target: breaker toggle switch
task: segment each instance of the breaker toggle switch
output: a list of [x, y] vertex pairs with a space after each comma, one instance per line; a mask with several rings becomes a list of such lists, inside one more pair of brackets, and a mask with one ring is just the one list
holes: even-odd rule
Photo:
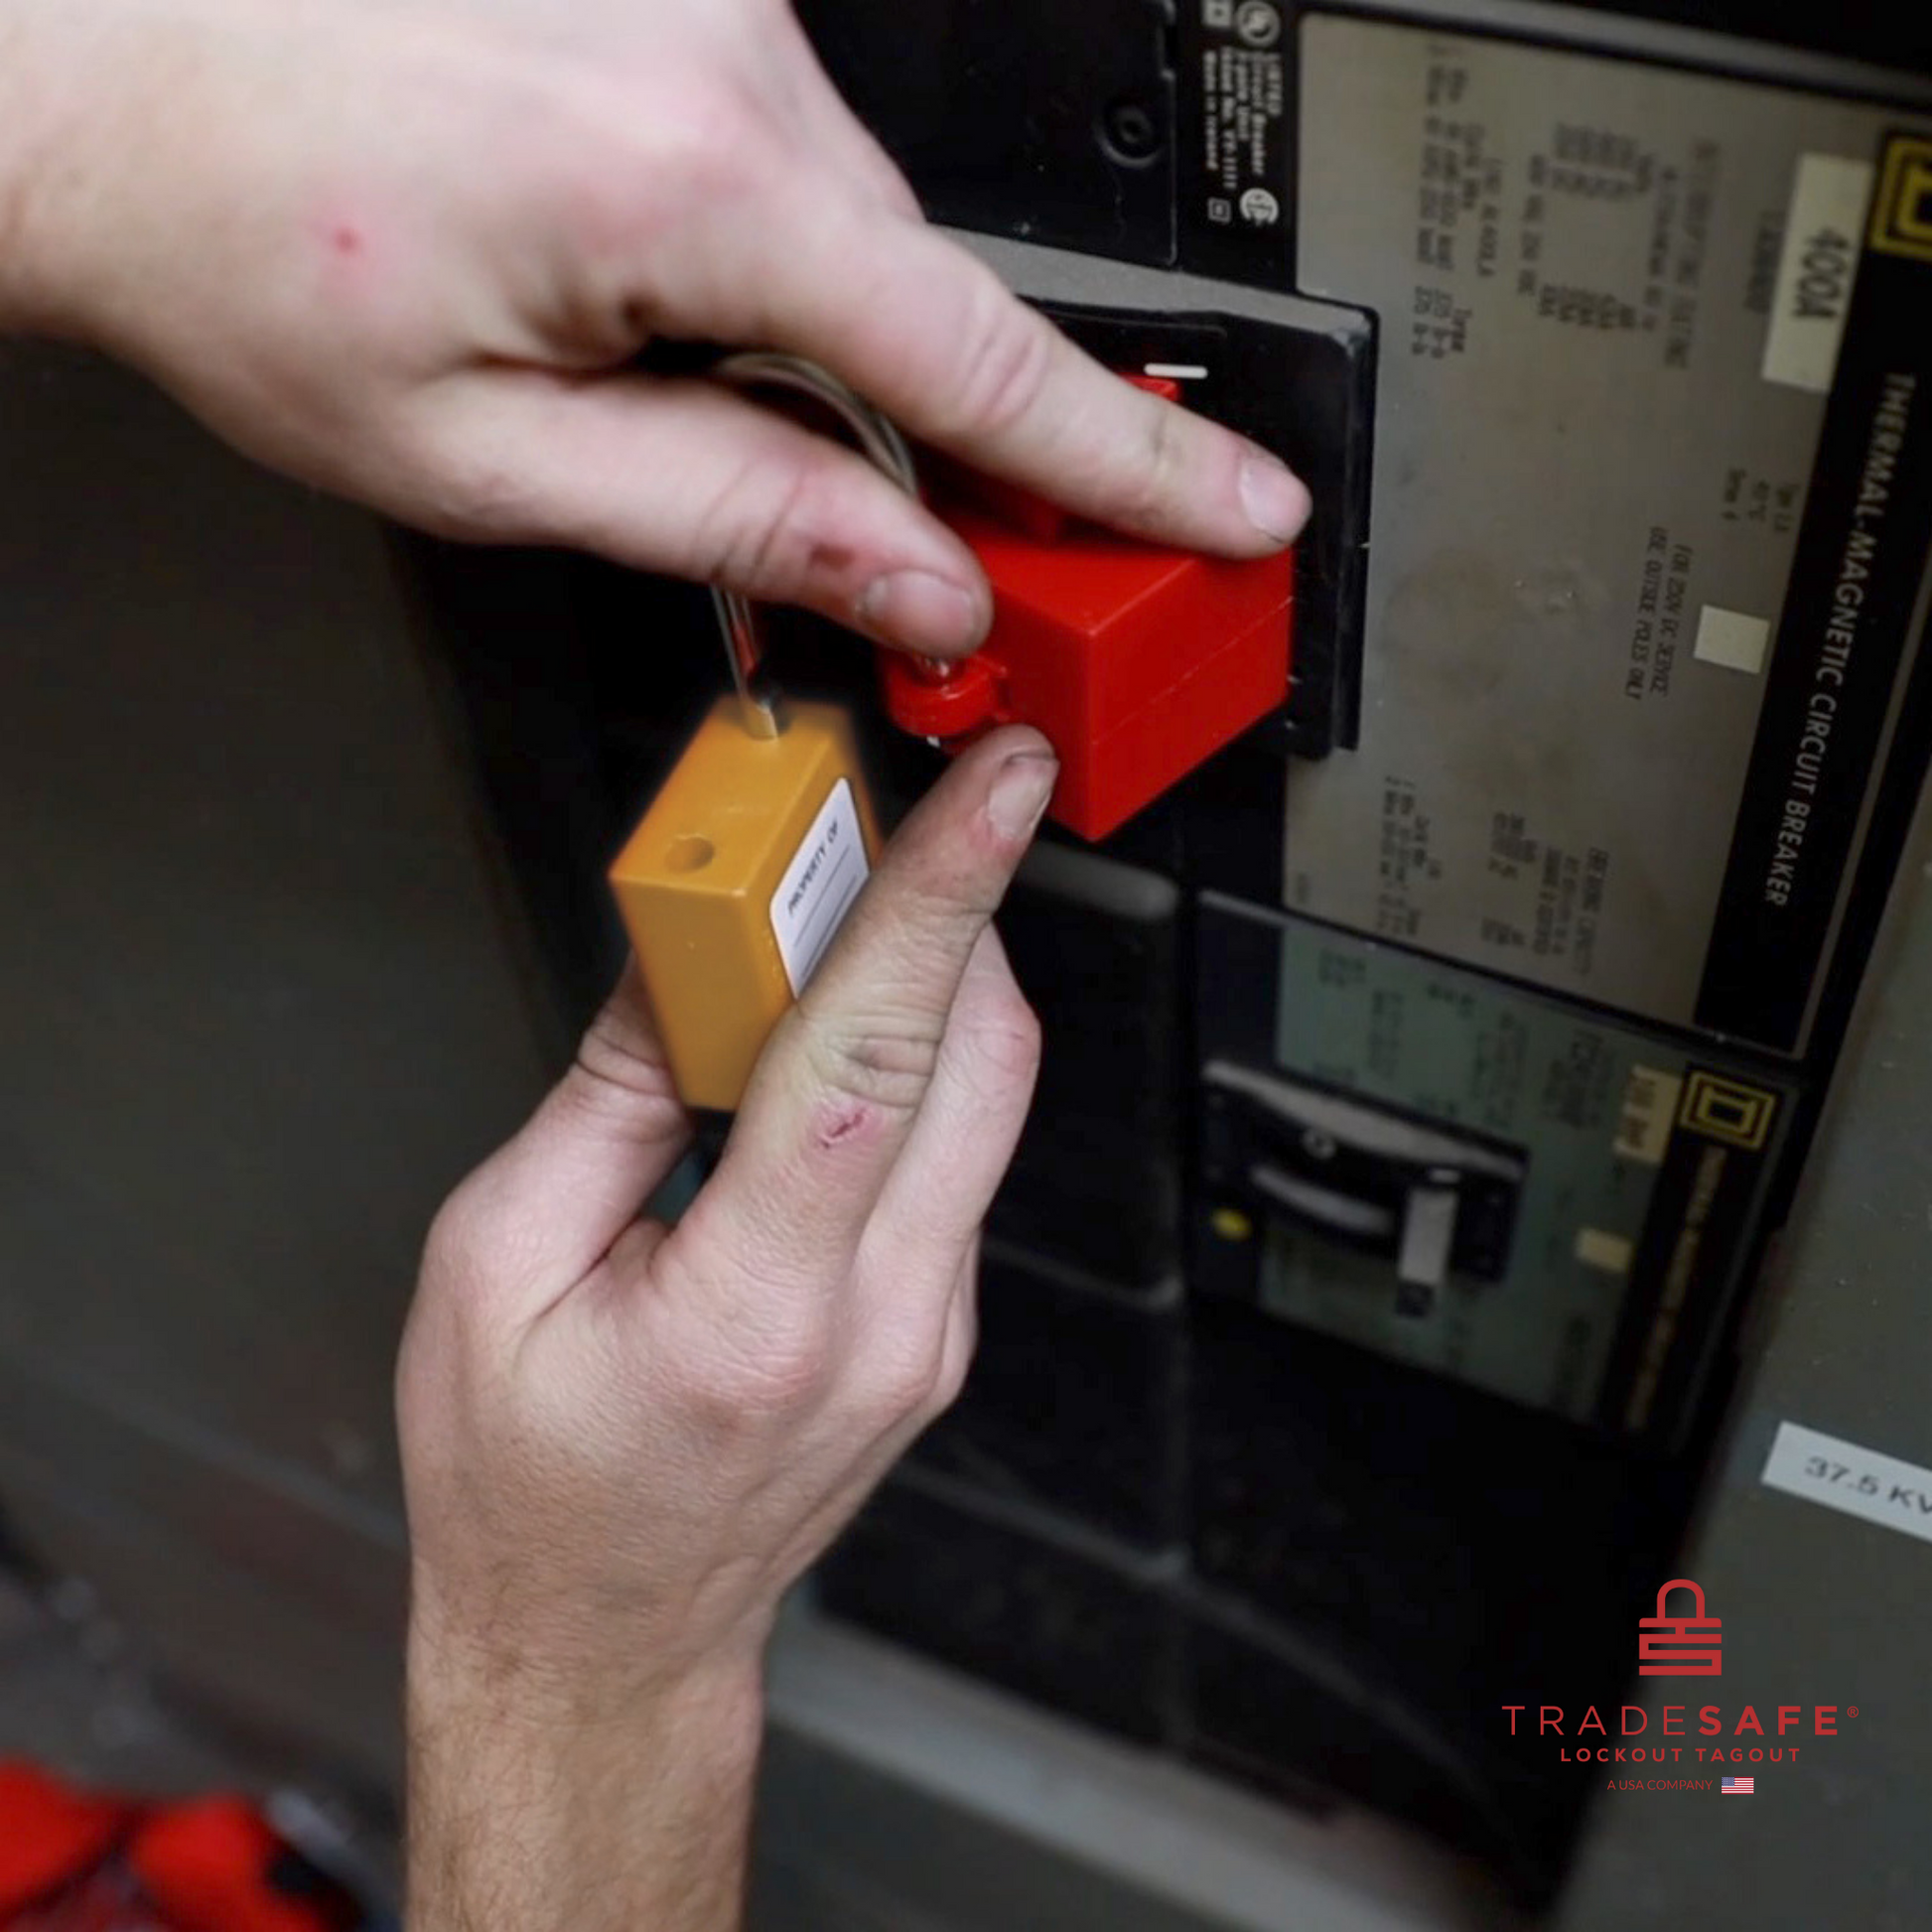
[[1394, 1310], [1407, 1317], [1433, 1314], [1452, 1275], [1474, 1282], [1499, 1280], [1507, 1267], [1527, 1162], [1520, 1152], [1487, 1142], [1449, 1125], [1428, 1125], [1363, 1101], [1233, 1062], [1215, 1059], [1203, 1069], [1209, 1161], [1217, 1178], [1270, 1217], [1316, 1239], [1384, 1258], [1390, 1268]]
[[932, 491], [932, 506], [976, 553], [993, 587], [995, 616], [987, 642], [968, 659], [942, 667], [883, 649], [879, 655], [886, 707], [899, 727], [955, 750], [992, 726], [1019, 722], [1042, 731], [1062, 764], [1049, 815], [1083, 839], [1101, 839], [1286, 701], [1289, 685], [1294, 575], [1293, 552], [1238, 563], [1142, 543], [1079, 521], [1020, 491], [978, 483]]

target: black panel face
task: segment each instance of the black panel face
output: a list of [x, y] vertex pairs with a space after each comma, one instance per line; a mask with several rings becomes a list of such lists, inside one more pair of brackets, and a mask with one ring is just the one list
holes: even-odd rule
[[[1309, 1805], [1377, 1807], [1489, 1861], [1526, 1899], [1550, 1896], [1570, 1858], [1588, 1787], [1510, 1750], [1496, 1713], [1535, 1682], [1575, 1707], [1627, 1693], [1635, 1624], [1667, 1577], [1724, 1420], [1737, 1327], [1806, 1154], [1932, 737], [1932, 672], [1901, 612], [1924, 584], [1925, 451], [1932, 437], [1932, 212], [1832, 231], [1865, 277], [1840, 361], [1783, 261], [1818, 206], [1932, 152], [1932, 115], [1788, 65], [1765, 78], [1766, 46], [1646, 39], [1646, 17], [1909, 67], [1932, 54], [1924, 7], [1650, 0], [1614, 12], [1615, 46], [1580, 50], [1604, 9], [1513, 12], [1508, 39], [1444, 4], [1418, 19], [1238, 0], [810, 0], [803, 13], [835, 76], [926, 201], [1072, 338], [1117, 370], [1185, 366], [1188, 401], [1287, 455], [1311, 483], [1289, 701], [1094, 850], [1049, 829], [1001, 915], [1006, 948], [1045, 1031], [1039, 1096], [989, 1226], [981, 1357], [958, 1409], [928, 1434], [826, 1567], [832, 1609], [1052, 1708]], [[493, 795], [574, 997], [617, 964], [592, 885], [720, 674], [703, 598], [556, 559], [519, 559], [513, 587], [438, 552], [439, 581]], [[1791, 829], [1776, 750], [1821, 715], [1798, 629], [1829, 620], [1874, 448], [1902, 482], [1857, 739], [1803, 938], [1774, 959], [1758, 882]], [[851, 706], [889, 821], [930, 784], [941, 759], [885, 719], [866, 647], [813, 621], [782, 622], [774, 655], [787, 687]]]
[[1438, 1378], [1387, 1370], [1360, 1352], [1306, 1337], [1292, 1352], [1270, 1346], [1266, 1320], [1240, 1309], [1200, 1308], [1193, 1324], [1189, 1414], [1195, 1519], [1190, 1690], [1194, 1752], [1255, 1777], [1317, 1783], [1435, 1829], [1487, 1858], [1527, 1891], [1548, 1885], [1586, 1793], [1528, 1777], [1486, 1717], [1521, 1682], [1560, 1682], [1606, 1703], [1619, 1696], [1628, 1670], [1628, 1630], [1642, 1606], [1634, 1580], [1665, 1557], [1683, 1500], [1683, 1480], [1658, 1467], [1635, 1474], [1604, 1445], [1507, 1404], [1465, 1402]]
[[1891, 69], [1932, 71], [1932, 24], [1921, 9], [1893, 5], [1890, 0], [1843, 0], [1843, 4], [1786, 5], [1783, 0], [1636, 0], [1636, 4], [1609, 5], [1606, 0], [1580, 0], [1589, 12], [1639, 18], [1797, 49], [1813, 50]]
[[1183, 1121], [1183, 1064], [1177, 1018], [1181, 981], [1181, 896], [1166, 878], [1062, 846], [1039, 847], [1010, 895], [999, 925], [1017, 979], [1042, 1022], [1042, 1063], [1033, 1115], [990, 1221], [993, 1233], [1047, 1263], [1080, 1272], [1138, 1300], [1158, 1299], [1173, 1286], [1179, 1262], [1182, 1169], [1176, 1157]]
[[1037, 1524], [979, 1501], [969, 1485], [928, 1482], [912, 1471], [894, 1480], [875, 1498], [818, 1574], [819, 1598], [833, 1611], [914, 1643], [934, 1656], [1104, 1728], [1148, 1744], [1168, 1743], [1174, 1734], [1180, 1618], [1162, 1587], [1160, 1568], [1040, 1532]]
[[954, 1478], [990, 1498], [1061, 1513], [1153, 1555], [1177, 1544], [1183, 1536], [1183, 1313], [1174, 1298], [1152, 1308], [1094, 1291], [1093, 1283], [1048, 1274], [1015, 1259], [996, 1244], [982, 1258], [979, 1348], [964, 1391], [952, 1410], [931, 1427], [910, 1452], [913, 1464]]
[[912, 180], [929, 211], [939, 220], [1150, 263], [1172, 262], [1175, 249], [1173, 192], [1176, 134], [1168, 7], [1160, 0], [1032, 0], [1020, 14], [1007, 0], [940, 0], [924, 5], [897, 0], [805, 0], [799, 11], [835, 82]]

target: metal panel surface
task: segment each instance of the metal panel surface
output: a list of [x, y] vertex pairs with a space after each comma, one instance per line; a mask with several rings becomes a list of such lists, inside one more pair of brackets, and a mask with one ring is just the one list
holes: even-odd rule
[[13, 345], [0, 351], [0, 1504], [50, 1563], [82, 1571], [181, 1677], [245, 1697], [253, 1716], [383, 1767], [392, 1762], [401, 1532], [390, 1416], [390, 1364], [424, 1230], [444, 1189], [518, 1120], [542, 1080], [550, 1032], [515, 952], [467, 781], [377, 523], [245, 466], [138, 380], [74, 351]]
[[[1720, 1474], [1683, 1564], [1724, 1625], [1724, 1675], [1708, 1690], [1653, 1682], [1648, 1704], [1719, 1697], [1726, 1715], [1752, 1703], [1774, 1733], [1776, 1705], [1802, 1707], [1795, 1761], [1689, 1764], [1690, 1775], [1754, 1775], [1751, 1801], [1725, 1806], [1711, 1791], [1605, 1793], [1561, 1921], [1565, 1932], [1694, 1925], [1861, 1928], [1861, 1932], [1902, 1932], [1925, 1925], [1932, 1892], [1932, 1842], [1923, 1831], [1932, 1690], [1924, 1665], [1924, 1600], [1932, 1586], [1932, 1548], [1924, 1541], [1764, 1485], [1761, 1475], [1780, 1422], [1792, 1422], [1921, 1466], [1932, 1464], [1932, 1325], [1925, 1316], [1932, 1229], [1932, 810], [1922, 803], [1831, 1103], [1766, 1297]], [[1835, 1705], [1837, 1733], [1818, 1736], [1813, 1712]]]
[[[1305, 292], [1372, 307], [1383, 329], [1360, 744], [1353, 756], [1294, 768], [1289, 785], [1286, 901], [1300, 910], [1644, 1016], [1791, 1049], [1799, 1046], [1902, 655], [1932, 499], [1905, 476], [1904, 417], [1932, 274], [1893, 284], [1893, 256], [1860, 249], [1889, 134], [1922, 119], [1899, 109], [1436, 29], [1315, 15], [1304, 22], [1298, 279]], [[1788, 995], [1770, 999], [1771, 951], [1790, 954]], [[1889, 563], [1902, 575], [1881, 620], [1875, 577]], [[1838, 501], [1863, 463], [1867, 501]]]

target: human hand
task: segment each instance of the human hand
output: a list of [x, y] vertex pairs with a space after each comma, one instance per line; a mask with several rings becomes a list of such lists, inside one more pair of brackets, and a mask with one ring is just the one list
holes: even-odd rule
[[919, 439], [1111, 524], [1160, 539], [1239, 556], [1281, 548], [1307, 517], [1307, 492], [1270, 455], [1100, 370], [964, 252], [923, 224], [906, 184], [835, 93], [781, 0], [12, 0], [0, 41], [0, 319], [80, 336], [144, 367], [236, 445], [275, 467], [449, 536], [591, 547], [621, 561], [810, 606], [883, 639], [943, 656], [978, 642], [991, 612], [983, 577], [958, 539], [845, 450], [704, 380], [653, 380], [625, 366], [656, 336], [793, 350], [826, 364]]
[[[717, 1171], [673, 1229], [636, 1218], [685, 1148], [689, 1131], [634, 979], [625, 982], [587, 1036], [578, 1062], [520, 1135], [460, 1187], [434, 1226], [399, 1365], [399, 1408], [414, 1570], [410, 1680], [422, 1897], [521, 1883], [514, 1870], [594, 1872], [615, 1924], [684, 1926], [654, 1886], [677, 1883], [714, 1902], [690, 1924], [728, 1924], [733, 1836], [755, 1749], [759, 1659], [781, 1593], [819, 1554], [897, 1454], [955, 1394], [972, 1350], [977, 1230], [1023, 1126], [1037, 1060], [1037, 1033], [988, 922], [1046, 801], [1056, 768], [1037, 734], [1013, 728], [962, 755], [894, 838], [829, 956], [764, 1050]], [[460, 1841], [469, 1815], [483, 1819], [508, 1853]], [[548, 1898], [543, 1922], [588, 1922]], [[526, 1922], [496, 1899], [488, 1923]]]

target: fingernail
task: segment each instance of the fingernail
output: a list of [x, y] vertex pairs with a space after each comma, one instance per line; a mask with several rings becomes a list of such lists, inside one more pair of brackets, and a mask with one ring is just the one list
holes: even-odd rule
[[860, 620], [870, 630], [905, 647], [946, 656], [962, 654], [976, 647], [985, 634], [989, 619], [983, 597], [954, 581], [920, 570], [903, 570], [875, 579], [861, 595], [857, 608]]
[[1057, 760], [1044, 753], [1029, 751], [1015, 754], [1008, 759], [993, 779], [987, 799], [986, 813], [995, 830], [1007, 838], [1016, 839], [1030, 836], [1043, 814], [1058, 774]]
[[1255, 451], [1243, 459], [1239, 475], [1239, 489], [1244, 509], [1255, 528], [1279, 545], [1287, 545], [1302, 531], [1311, 511], [1311, 499], [1307, 487], [1283, 464], [1263, 451]]

